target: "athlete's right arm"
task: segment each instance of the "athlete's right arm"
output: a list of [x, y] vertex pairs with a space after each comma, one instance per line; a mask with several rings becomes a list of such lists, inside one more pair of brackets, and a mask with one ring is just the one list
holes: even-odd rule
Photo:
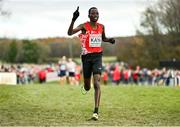
[[84, 25], [82, 24], [81, 24], [75, 28], [73, 28], [74, 26], [74, 22], [76, 22], [72, 20], [68, 30], [68, 35], [72, 35], [84, 29]]
[[68, 35], [72, 35], [83, 29], [83, 25], [80, 25], [74, 29], [73, 30], [74, 24], [76, 20], [79, 16], [79, 5], [76, 10], [73, 14], [73, 17], [70, 25], [68, 31]]

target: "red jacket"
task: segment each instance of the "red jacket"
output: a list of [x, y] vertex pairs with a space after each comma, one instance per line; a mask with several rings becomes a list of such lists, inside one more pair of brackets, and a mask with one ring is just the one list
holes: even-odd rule
[[40, 70], [42, 71], [39, 71], [38, 75], [39, 79], [45, 79], [46, 77], [46, 71], [44, 70]]
[[120, 80], [121, 76], [121, 75], [120, 71], [118, 67], [117, 66], [113, 72], [113, 80], [115, 81]]

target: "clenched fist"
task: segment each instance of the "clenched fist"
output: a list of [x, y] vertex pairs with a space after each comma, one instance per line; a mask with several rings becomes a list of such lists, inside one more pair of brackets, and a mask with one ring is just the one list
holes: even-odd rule
[[110, 41], [108, 41], [112, 44], [115, 44], [115, 39], [114, 38], [110, 38]]

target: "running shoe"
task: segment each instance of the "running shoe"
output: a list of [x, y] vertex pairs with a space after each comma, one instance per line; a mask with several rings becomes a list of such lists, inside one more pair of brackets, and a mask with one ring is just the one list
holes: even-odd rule
[[88, 91], [85, 90], [84, 86], [81, 86], [81, 92], [83, 95], [87, 94]]
[[97, 119], [98, 121], [98, 114], [97, 113], [93, 113], [92, 119], [96, 121]]

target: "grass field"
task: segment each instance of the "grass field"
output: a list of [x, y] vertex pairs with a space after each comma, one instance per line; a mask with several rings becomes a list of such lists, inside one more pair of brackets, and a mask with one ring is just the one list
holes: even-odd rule
[[102, 86], [102, 94], [100, 110], [100, 116], [98, 121], [93, 121], [89, 120], [92, 114], [94, 104], [93, 95], [94, 90], [92, 88], [89, 93], [82, 96], [80, 86], [71, 86], [67, 85], [61, 86], [56, 83], [49, 83], [44, 85], [36, 84], [30, 85], [26, 85], [10, 86], [0, 85], [0, 126], [56, 126], [113, 126], [176, 126], [180, 126], [180, 88], [166, 87], [140, 86]]

